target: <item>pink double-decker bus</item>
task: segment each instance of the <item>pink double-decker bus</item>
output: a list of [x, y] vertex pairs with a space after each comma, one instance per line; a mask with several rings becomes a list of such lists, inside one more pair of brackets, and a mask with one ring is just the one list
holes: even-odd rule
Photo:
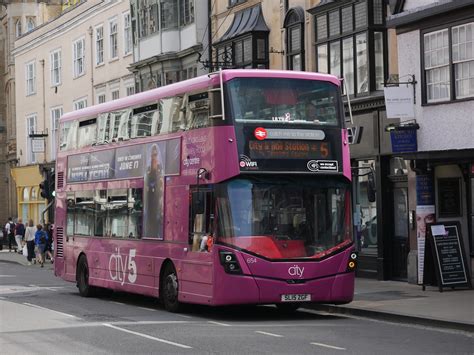
[[214, 305], [251, 304], [274, 304], [285, 310], [293, 310], [304, 303], [347, 303], [353, 299], [356, 258], [352, 236], [351, 209], [351, 175], [347, 132], [345, 128], [340, 82], [335, 76], [304, 72], [261, 70], [225, 70], [184, 81], [66, 114], [60, 119], [60, 139], [56, 167], [55, 249], [55, 275], [76, 283], [82, 296], [91, 296], [103, 288], [158, 297], [168, 311], [178, 311], [183, 303]]

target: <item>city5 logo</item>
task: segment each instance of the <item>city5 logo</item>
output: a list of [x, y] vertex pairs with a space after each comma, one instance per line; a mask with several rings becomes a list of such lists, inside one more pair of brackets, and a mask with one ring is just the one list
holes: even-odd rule
[[244, 155], [240, 155], [240, 162], [239, 164], [241, 168], [245, 168], [256, 169], [258, 168], [258, 166], [257, 162], [251, 160], [248, 156]]
[[304, 267], [301, 267], [301, 269], [298, 265], [294, 265], [290, 267], [289, 266], [288, 273], [289, 275], [294, 277], [295, 276], [302, 278], [303, 276], [304, 271]]
[[267, 138], [267, 133], [266, 129], [261, 127], [257, 127], [254, 132], [254, 135], [257, 140], [265, 140], [263, 139]]
[[114, 253], [110, 255], [109, 262], [109, 270], [110, 276], [113, 281], [118, 281], [123, 285], [126, 281], [126, 277], [130, 283], [135, 283], [137, 276], [137, 266], [135, 260], [136, 253], [136, 249], [129, 249], [129, 256], [120, 254], [120, 248], [116, 248]]

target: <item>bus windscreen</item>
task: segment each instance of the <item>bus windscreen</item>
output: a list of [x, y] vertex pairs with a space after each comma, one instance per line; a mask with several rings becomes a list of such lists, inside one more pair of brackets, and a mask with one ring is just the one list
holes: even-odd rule
[[260, 256], [270, 259], [320, 258], [339, 248], [349, 244], [352, 240], [350, 225], [350, 185], [342, 181], [301, 177], [285, 178], [269, 177], [259, 177], [239, 178], [219, 185], [217, 189], [218, 239], [223, 243], [235, 246]]
[[262, 78], [237, 78], [230, 80], [227, 84], [228, 105], [234, 122], [251, 123], [277, 123], [340, 126], [339, 112], [339, 88], [330, 82], [299, 79], [271, 78]]

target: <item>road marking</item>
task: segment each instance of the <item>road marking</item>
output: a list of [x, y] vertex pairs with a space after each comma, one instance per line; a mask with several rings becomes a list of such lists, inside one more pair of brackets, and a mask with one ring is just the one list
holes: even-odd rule
[[111, 324], [105, 323], [103, 323], [104, 326], [112, 328], [121, 331], [153, 340], [171, 345], [186, 349], [192, 349], [192, 347], [185, 345], [177, 343], [162, 339], [158, 338], [148, 335], [129, 330], [123, 328], [117, 327]]
[[231, 325], [223, 323], [212, 321], [208, 321], [208, 323], [209, 323], [222, 326], [231, 326]]
[[192, 317], [187, 315], [179, 314], [175, 314], [176, 316], [189, 319], [194, 318]]
[[144, 310], [151, 311], [155, 312], [157, 310], [154, 309], [143, 307], [138, 306], [136, 307]]
[[330, 345], [319, 343], [311, 342], [312, 345], [320, 346], [322, 347], [338, 350], [346, 350], [346, 348], [343, 348]]
[[124, 303], [113, 301], [109, 301], [112, 303], [124, 306], [126, 306], [126, 304]]
[[254, 331], [257, 333], [270, 336], [277, 337], [283, 337], [282, 335], [278, 335], [278, 334], [271, 333], [260, 331]]
[[36, 308], [46, 310], [50, 312], [52, 312], [63, 315], [69, 317], [73, 318], [80, 319], [79, 317], [69, 314], [57, 311], [47, 308], [32, 304], [28, 303], [22, 303], [25, 305]]
[[12, 278], [17, 276], [15, 275], [0, 275], [0, 277], [3, 277], [10, 278], [8, 277]]

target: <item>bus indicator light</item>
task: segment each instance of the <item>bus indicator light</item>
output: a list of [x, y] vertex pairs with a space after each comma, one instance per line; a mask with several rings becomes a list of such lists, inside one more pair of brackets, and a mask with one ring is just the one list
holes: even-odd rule
[[261, 127], [257, 127], [254, 132], [255, 138], [258, 140], [265, 140], [263, 139], [267, 138], [267, 133], [266, 129]]

